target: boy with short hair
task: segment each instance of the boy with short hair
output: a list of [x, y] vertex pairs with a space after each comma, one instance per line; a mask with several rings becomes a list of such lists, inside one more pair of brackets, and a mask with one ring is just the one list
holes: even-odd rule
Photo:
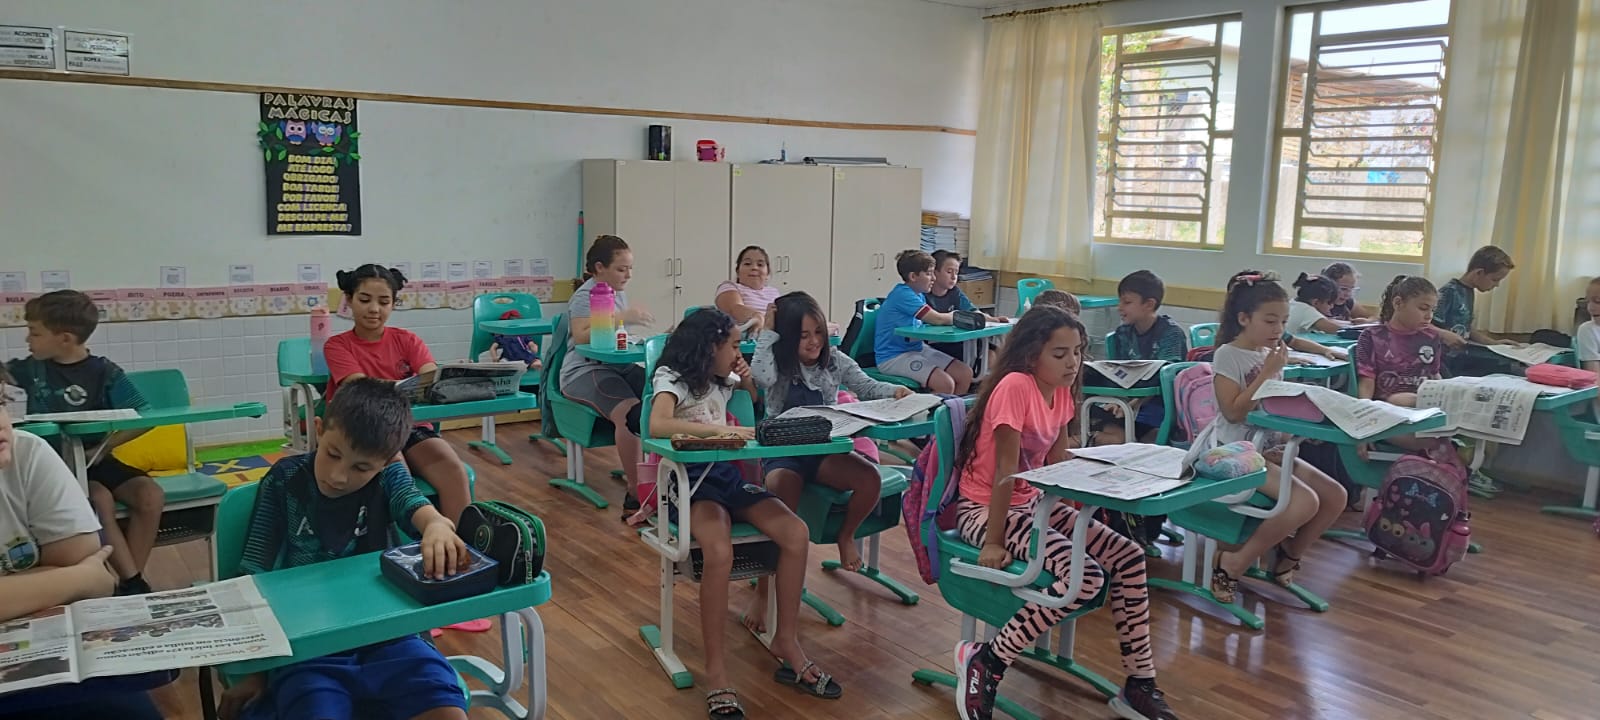
[[934, 392], [963, 395], [967, 393], [973, 380], [973, 370], [952, 356], [928, 346], [922, 341], [902, 337], [894, 333], [895, 328], [952, 324], [953, 313], [937, 311], [929, 305], [926, 294], [932, 289], [934, 280], [934, 259], [928, 253], [918, 250], [907, 250], [896, 255], [897, 271], [902, 281], [892, 289], [878, 310], [874, 342], [875, 361], [878, 369], [885, 373], [914, 380], [921, 386]]
[[[47, 413], [117, 409], [147, 410], [148, 403], [115, 362], [90, 353], [86, 345], [99, 323], [99, 309], [86, 294], [73, 290], [59, 290], [30, 299], [24, 308], [30, 357], [12, 360], [8, 366], [18, 385], [27, 392], [29, 413]], [[124, 463], [110, 454], [114, 448], [139, 436], [145, 431], [117, 432], [103, 438], [85, 438], [89, 498], [112, 549], [111, 565], [119, 576], [118, 595], [142, 594], [152, 591], [141, 573], [154, 547], [165, 502], [163, 489], [143, 470]], [[118, 501], [128, 508], [127, 529], [124, 533], [116, 517]]]
[[[959, 286], [959, 271], [962, 261], [960, 254], [940, 249], [932, 254], [935, 272], [933, 285], [926, 297], [928, 305], [935, 311], [945, 313], [952, 313], [957, 310], [978, 312], [977, 308]], [[963, 354], [963, 343], [928, 343], [930, 347], [953, 357]], [[982, 313], [988, 321], [1004, 321], [1004, 318]]]
[[[318, 439], [316, 453], [282, 458], [262, 478], [248, 528], [240, 569], [249, 575], [388, 549], [391, 522], [420, 529], [425, 573], [442, 579], [469, 556], [451, 521], [443, 516], [419, 493], [404, 463], [396, 459], [413, 425], [408, 400], [389, 383], [369, 377], [344, 382], [327, 406], [324, 418], [313, 420]], [[439, 652], [416, 634], [246, 677], [223, 694], [222, 718], [352, 717], [356, 707], [383, 706], [383, 717], [465, 720], [467, 708], [454, 671]]]
[[1058, 307], [1076, 316], [1081, 316], [1082, 312], [1081, 302], [1076, 296], [1066, 291], [1052, 288], [1040, 291], [1033, 299], [1031, 306], [1049, 305]]
[[[1119, 314], [1123, 322], [1115, 330], [1108, 350], [1109, 360], [1159, 360], [1169, 362], [1183, 362], [1188, 352], [1186, 332], [1167, 315], [1158, 313], [1164, 299], [1164, 282], [1149, 270], [1140, 270], [1129, 274], [1120, 281], [1117, 289]], [[1147, 437], [1160, 426], [1164, 417], [1164, 405], [1158, 401], [1139, 403], [1135, 426], [1139, 438]], [[1095, 410], [1104, 415], [1093, 419], [1101, 423], [1097, 439], [1100, 444], [1112, 444], [1126, 441], [1122, 420], [1096, 406]]]
[[1520, 365], [1491, 353], [1475, 354], [1467, 350], [1468, 341], [1486, 344], [1516, 344], [1474, 327], [1475, 297], [1477, 292], [1489, 292], [1498, 287], [1516, 266], [1504, 250], [1491, 245], [1479, 248], [1470, 258], [1466, 272], [1439, 287], [1438, 302], [1434, 312], [1433, 323], [1440, 330], [1439, 336], [1450, 348], [1444, 359], [1445, 370], [1451, 375], [1481, 375], [1508, 369], [1520, 369]]

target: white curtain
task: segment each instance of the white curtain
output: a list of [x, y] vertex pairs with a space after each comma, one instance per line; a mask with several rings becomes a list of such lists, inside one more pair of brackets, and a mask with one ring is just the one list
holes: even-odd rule
[[1600, 4], [1593, 0], [1486, 0], [1457, 5], [1451, 48], [1451, 65], [1439, 175], [1430, 233], [1429, 272], [1439, 282], [1462, 272], [1473, 249], [1488, 243], [1505, 249], [1518, 265], [1508, 282], [1478, 300], [1479, 325], [1491, 331], [1526, 331], [1547, 327], [1570, 329], [1574, 299], [1582, 295], [1587, 279], [1600, 272], [1600, 118], [1584, 108], [1600, 102]]
[[1095, 152], [1101, 36], [1099, 16], [1092, 8], [993, 19], [988, 26], [975, 162], [972, 219], [972, 256], [977, 265], [1017, 272], [1091, 279]]

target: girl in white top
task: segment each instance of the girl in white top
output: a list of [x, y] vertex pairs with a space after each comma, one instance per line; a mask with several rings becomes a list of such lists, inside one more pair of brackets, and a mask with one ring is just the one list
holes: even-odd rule
[[[1231, 277], [1218, 331], [1217, 346], [1212, 363], [1218, 415], [1210, 432], [1216, 445], [1250, 438], [1258, 429], [1246, 422], [1247, 415], [1259, 405], [1253, 396], [1267, 380], [1281, 379], [1289, 351], [1283, 340], [1285, 319], [1290, 313], [1287, 294], [1272, 275], [1248, 269]], [[1335, 480], [1298, 457], [1293, 471], [1295, 479], [1288, 506], [1276, 516], [1265, 520], [1239, 549], [1218, 553], [1210, 587], [1219, 602], [1233, 603], [1237, 590], [1237, 579], [1260, 557], [1275, 546], [1278, 551], [1277, 565], [1269, 569], [1276, 583], [1290, 584], [1306, 549], [1337, 521], [1347, 504], [1346, 492]], [[1268, 480], [1259, 490], [1276, 499], [1282, 447], [1269, 440], [1263, 453], [1267, 460]]]
[[725, 281], [718, 286], [715, 299], [716, 307], [731, 316], [738, 327], [754, 320], [754, 325], [745, 332], [752, 336], [763, 329], [766, 312], [780, 294], [779, 288], [766, 285], [770, 274], [769, 256], [765, 250], [758, 246], [749, 246], [740, 251], [735, 264], [735, 280]]
[[1297, 296], [1290, 306], [1288, 318], [1288, 332], [1296, 334], [1311, 332], [1333, 333], [1349, 325], [1348, 321], [1336, 319], [1329, 316], [1340, 293], [1337, 283], [1326, 277], [1301, 273], [1293, 284]]

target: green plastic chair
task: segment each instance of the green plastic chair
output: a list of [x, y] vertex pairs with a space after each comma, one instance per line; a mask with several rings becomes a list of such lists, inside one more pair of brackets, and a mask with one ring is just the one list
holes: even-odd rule
[[[153, 478], [166, 495], [157, 537], [157, 546], [171, 545], [201, 539], [211, 545], [216, 525], [216, 508], [229, 486], [218, 478], [198, 472], [192, 432], [185, 432], [187, 472]], [[191, 404], [185, 377], [176, 368], [129, 372], [127, 377], [153, 409], [184, 408]], [[127, 507], [118, 502], [117, 517], [127, 517]]]
[[[945, 601], [962, 614], [961, 623], [962, 640], [977, 640], [977, 622], [995, 628], [1002, 626], [1023, 607], [1026, 601], [1017, 593], [1032, 591], [1048, 593], [1057, 578], [1045, 570], [1028, 588], [1013, 588], [957, 573], [956, 563], [974, 566], [978, 563], [979, 549], [964, 542], [957, 530], [941, 530], [937, 537], [940, 565], [938, 587]], [[1024, 652], [1023, 656], [1082, 679], [1108, 698], [1120, 692], [1118, 686], [1074, 660], [1073, 639], [1076, 619], [1102, 606], [1107, 596], [1104, 585], [1097, 597], [1072, 613], [1058, 625], [1056, 649], [1047, 649], [1044, 635], [1038, 645]], [[947, 486], [953, 479], [957, 443], [948, 408], [941, 406], [936, 410], [934, 418], [938, 465], [928, 496], [928, 512], [935, 512]], [[917, 683], [955, 688], [958, 680], [954, 675], [933, 669], [919, 669], [912, 674]], [[1017, 720], [1037, 720], [1039, 716], [1024, 709], [1013, 700], [1000, 696], [995, 706]], [[1015, 559], [1004, 571], [1020, 575], [1028, 564]]]
[[1022, 315], [1041, 291], [1054, 288], [1053, 282], [1047, 279], [1039, 278], [1024, 278], [1017, 282], [1018, 302], [1017, 316]]
[[307, 385], [295, 382], [286, 377], [284, 373], [311, 374], [309, 337], [293, 337], [280, 340], [277, 346], [276, 369], [282, 396], [284, 430], [291, 449], [297, 452], [305, 452], [310, 450], [309, 434], [311, 430], [307, 407], [314, 416], [320, 416], [323, 408], [321, 397], [326, 389], [325, 384]]
[[[523, 319], [542, 319], [542, 308], [540, 300], [536, 296], [525, 293], [496, 293], [476, 296], [473, 306], [473, 322], [468, 357], [475, 360], [488, 350], [493, 343], [493, 334], [479, 327], [482, 322], [499, 320], [504, 313], [515, 310]], [[469, 447], [480, 449], [493, 455], [504, 465], [512, 464], [511, 457], [497, 446], [495, 420], [491, 415], [482, 419], [482, 440], [468, 442]], [[538, 393], [541, 374], [530, 372], [523, 375], [520, 390], [530, 393]], [[528, 439], [534, 442], [547, 441], [563, 452], [562, 446], [539, 433], [532, 433]]]
[[876, 328], [876, 315], [882, 303], [882, 298], [868, 298], [863, 300], [862, 324], [853, 344], [847, 351], [848, 356], [857, 361], [868, 376], [880, 381], [903, 386], [915, 390], [921, 390], [920, 385], [910, 379], [885, 373], [875, 367], [874, 347]]
[[1198, 323], [1191, 326], [1189, 331], [1190, 335], [1190, 348], [1214, 347], [1219, 323]]
[[1543, 507], [1541, 511], [1550, 514], [1593, 520], [1597, 515], [1597, 501], [1600, 497], [1600, 424], [1586, 422], [1571, 414], [1557, 411], [1554, 415], [1563, 444], [1573, 459], [1588, 466], [1586, 482], [1581, 505], [1575, 506], [1552, 505]]
[[[615, 446], [615, 429], [611, 422], [587, 406], [567, 398], [561, 392], [559, 377], [570, 340], [570, 328], [566, 314], [557, 314], [554, 331], [543, 350], [544, 378], [540, 395], [542, 436], [552, 440], [559, 439], [583, 449]], [[569, 447], [566, 453], [567, 477], [549, 479], [549, 485], [573, 492], [600, 509], [608, 508], [609, 502], [584, 481], [584, 454]]]
[[[1252, 535], [1263, 520], [1286, 509], [1293, 481], [1292, 462], [1298, 452], [1298, 441], [1292, 441], [1286, 449], [1284, 469], [1278, 477], [1279, 499], [1275, 500], [1259, 491], [1244, 499], [1225, 498], [1179, 510], [1168, 515], [1169, 523], [1184, 530], [1184, 565], [1181, 581], [1150, 577], [1148, 585], [1177, 591], [1200, 598], [1231, 614], [1247, 627], [1258, 630], [1264, 627], [1264, 619], [1246, 609], [1240, 602], [1222, 603], [1210, 591], [1210, 580], [1214, 567], [1214, 559], [1220, 545], [1240, 545]], [[1165, 415], [1155, 444], [1187, 447], [1193, 438], [1177, 441], [1172, 439], [1179, 411], [1175, 401], [1175, 378], [1184, 370], [1202, 363], [1185, 362], [1170, 364], [1162, 368], [1160, 376]], [[1316, 612], [1325, 612], [1330, 608], [1326, 601], [1296, 583], [1285, 586], [1273, 584], [1288, 591]], [[1271, 573], [1253, 565], [1246, 573], [1246, 577], [1271, 582]]]

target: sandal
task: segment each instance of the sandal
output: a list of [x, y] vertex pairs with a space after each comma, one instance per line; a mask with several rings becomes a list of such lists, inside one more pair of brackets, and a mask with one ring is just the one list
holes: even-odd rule
[[744, 710], [738, 699], [737, 691], [730, 687], [713, 690], [707, 694], [708, 717], [712, 720], [744, 720], [745, 716]]
[[[1292, 585], [1295, 573], [1301, 568], [1300, 558], [1290, 555], [1285, 548], [1282, 542], [1275, 548], [1278, 556], [1275, 560], [1275, 565], [1272, 575], [1273, 582], [1283, 586]], [[1280, 569], [1284, 560], [1288, 560], [1291, 563], [1287, 569]]]
[[[774, 679], [778, 683], [799, 688], [817, 697], [825, 699], [838, 699], [842, 694], [842, 686], [835, 682], [830, 675], [818, 669], [816, 663], [808, 660], [805, 666], [797, 673], [786, 663], [775, 672]], [[812, 669], [817, 669], [817, 677], [815, 681], [808, 683], [803, 679]]]
[[1213, 569], [1210, 587], [1211, 593], [1217, 602], [1224, 604], [1231, 604], [1236, 601], [1239, 581], [1230, 574], [1219, 565]]

